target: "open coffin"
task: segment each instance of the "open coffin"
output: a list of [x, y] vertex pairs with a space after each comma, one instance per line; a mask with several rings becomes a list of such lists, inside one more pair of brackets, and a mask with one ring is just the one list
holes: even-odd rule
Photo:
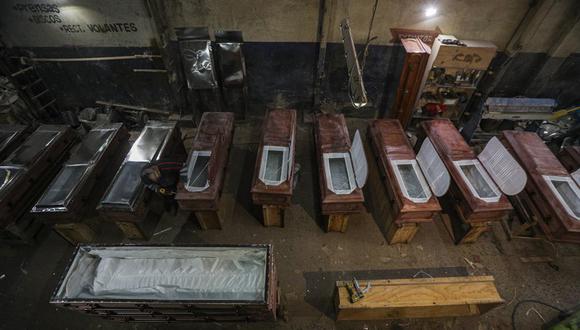
[[360, 134], [356, 132], [352, 144], [349, 140], [349, 135], [345, 120], [343, 115], [319, 114], [317, 120], [315, 134], [321, 190], [322, 214], [341, 213], [354, 213], [364, 211], [364, 198], [362, 190], [368, 175], [368, 166]]
[[141, 171], [149, 162], [170, 157], [179, 158], [174, 156], [182, 147], [181, 135], [175, 122], [164, 122], [150, 121], [146, 125], [126, 156], [99, 204], [98, 208], [100, 212], [105, 213], [112, 221], [127, 221], [138, 222], [144, 220], [147, 210], [144, 199], [145, 188], [140, 177]]
[[522, 165], [530, 179], [527, 184], [525, 190], [522, 194], [524, 198], [531, 200], [539, 214], [536, 218], [545, 234], [553, 240], [580, 243], [580, 188], [573, 175], [569, 173], [536, 133], [531, 132], [505, 131], [501, 133], [503, 142]]
[[76, 250], [51, 298], [53, 304], [109, 318], [127, 321], [156, 321], [163, 322], [185, 320], [191, 321], [246, 320], [274, 320], [277, 307], [277, 286], [271, 245], [220, 246], [189, 245], [171, 246], [131, 245], [80, 245]]
[[230, 112], [205, 112], [202, 116], [197, 132], [192, 144], [192, 148], [182, 176], [178, 188], [176, 198], [181, 208], [189, 210], [216, 210], [223, 184], [228, 157], [233, 136], [234, 124], [234, 114]]
[[[496, 138], [492, 138], [481, 153], [477, 157], [461, 136], [451, 121], [447, 120], [434, 120], [421, 123], [425, 138], [420, 148], [429, 151], [424, 157], [419, 151], [418, 159], [427, 160], [428, 158], [439, 157], [449, 172], [452, 179], [451, 194], [460, 202], [455, 205], [458, 212], [464, 221], [471, 222], [499, 220], [513, 208], [505, 195], [514, 195], [523, 189], [526, 183], [526, 174], [522, 168]], [[432, 187], [437, 185], [431, 183]], [[428, 179], [430, 175], [426, 175]], [[440, 189], [444, 194], [444, 190]]]
[[288, 110], [278, 109], [269, 111], [266, 115], [262, 130], [262, 136], [258, 150], [251, 192], [253, 202], [256, 204], [290, 206], [294, 181], [294, 165], [296, 122], [296, 110]]
[[[449, 183], [449, 174], [438, 157], [431, 157], [425, 147], [420, 153], [422, 157], [417, 158], [398, 120], [374, 120], [369, 126], [369, 134], [374, 151], [379, 159], [379, 165], [380, 171], [385, 179], [384, 183], [390, 198], [393, 202], [393, 214], [395, 223], [431, 221], [436, 212], [441, 210], [435, 195], [440, 196], [441, 190], [446, 191]], [[430, 184], [436, 188], [436, 195], [431, 192]], [[424, 177], [423, 172], [428, 174], [429, 181]], [[437, 160], [441, 163], [434, 164]]]
[[64, 220], [81, 221], [80, 216], [82, 212], [86, 211], [86, 202], [96, 183], [98, 176], [100, 180], [105, 180], [107, 176], [100, 176], [108, 167], [114, 167], [119, 164], [112, 161], [119, 148], [128, 138], [128, 133], [121, 123], [99, 126], [89, 131], [80, 144], [71, 152], [71, 156], [65, 163], [61, 170], [32, 209], [33, 213], [41, 214], [49, 217], [53, 220], [63, 219]]

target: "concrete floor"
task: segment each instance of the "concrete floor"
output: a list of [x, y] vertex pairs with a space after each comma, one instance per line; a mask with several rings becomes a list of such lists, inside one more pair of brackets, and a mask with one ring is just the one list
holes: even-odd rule
[[[548, 243], [536, 240], [508, 240], [499, 225], [473, 245], [454, 246], [440, 221], [422, 225], [413, 242], [407, 245], [388, 246], [374, 219], [367, 213], [351, 217], [347, 233], [325, 233], [320, 226], [317, 208], [319, 199], [315, 166], [312, 126], [302, 125], [298, 129], [296, 158], [301, 167], [299, 180], [294, 195], [294, 205], [288, 210], [285, 228], [266, 228], [262, 226], [250, 201], [249, 188], [255, 160], [255, 153], [260, 131], [258, 123], [240, 123], [236, 128], [223, 198], [227, 200], [229, 214], [221, 231], [203, 231], [182, 212], [175, 216], [164, 215], [156, 230], [163, 232], [153, 237], [152, 242], [239, 243], [273, 243], [283, 300], [287, 313], [287, 320], [275, 323], [231, 324], [126, 324], [112, 322], [51, 306], [48, 302], [74, 247], [47, 228], [40, 236], [38, 244], [30, 246], [0, 247], [0, 329], [143, 329], [166, 328], [304, 329], [325, 328], [356, 329], [506, 329], [511, 327], [510, 317], [515, 304], [521, 299], [538, 299], [566, 309], [580, 302], [580, 246]], [[507, 303], [480, 317], [426, 320], [388, 320], [376, 322], [334, 322], [332, 298], [334, 280], [351, 278], [356, 274], [358, 278], [407, 278], [415, 276], [491, 275], [495, 276], [497, 288]], [[520, 309], [517, 319], [518, 329], [537, 329], [542, 323], [539, 314], [547, 321], [555, 316], [555, 312], [539, 305], [525, 305]], [[99, 236], [100, 242], [121, 242], [123, 236], [111, 224], [102, 224]], [[544, 263], [526, 265], [519, 260], [523, 256], [552, 256], [558, 270]], [[364, 120], [349, 120], [349, 128], [366, 127]], [[466, 260], [476, 263], [474, 267], [469, 266]]]

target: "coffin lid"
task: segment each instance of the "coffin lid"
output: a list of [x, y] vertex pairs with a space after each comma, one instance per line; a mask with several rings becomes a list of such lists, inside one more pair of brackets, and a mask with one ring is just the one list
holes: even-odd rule
[[358, 129], [355, 133], [350, 150], [350, 154], [353, 166], [356, 183], [359, 188], [365, 187], [364, 186], [368, 177], [368, 165], [359, 131]]
[[445, 165], [439, 156], [430, 139], [426, 138], [423, 142], [416, 157], [418, 163], [431, 189], [436, 196], [439, 197], [443, 196], [448, 191], [450, 184], [450, 176]]
[[504, 194], [512, 196], [521, 192], [524, 188], [527, 181], [527, 177], [524, 170], [513, 157], [509, 152], [497, 138], [493, 137], [487, 144], [482, 152], [477, 157], [481, 163], [490, 175], [493, 180]]

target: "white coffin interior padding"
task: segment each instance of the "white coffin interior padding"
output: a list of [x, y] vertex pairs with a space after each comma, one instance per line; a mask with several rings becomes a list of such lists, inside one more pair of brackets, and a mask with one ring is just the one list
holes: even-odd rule
[[59, 288], [56, 298], [65, 300], [70, 299], [92, 300], [97, 299], [169, 300], [204, 300], [265, 301], [267, 258], [267, 247], [126, 247], [96, 247], [79, 249], [63, 282]]
[[329, 190], [336, 194], [350, 194], [355, 190], [356, 186], [350, 153], [344, 152], [346, 153], [325, 153], [323, 154], [326, 183]]
[[419, 151], [416, 157], [418, 163], [431, 189], [436, 196], [439, 197], [443, 196], [448, 191], [450, 184], [450, 176], [443, 161], [442, 161], [429, 138], [426, 138], [423, 142]]
[[398, 184], [406, 198], [416, 203], [426, 203], [431, 197], [431, 192], [420, 170], [416, 160], [392, 160], [391, 163], [394, 169], [394, 171]]
[[543, 176], [544, 180], [548, 183], [548, 185], [557, 198], [564, 207], [569, 215], [576, 219], [576, 220], [580, 220], [580, 189], [578, 185], [571, 177], [565, 176]]
[[363, 188], [365, 184], [368, 177], [368, 165], [361, 137], [359, 131], [357, 130], [354, 136], [350, 152], [353, 165], [356, 183], [359, 188]]
[[198, 192], [206, 190], [209, 186], [209, 167], [212, 151], [204, 151], [196, 150], [192, 151], [188, 165], [187, 181], [185, 187], [187, 191], [192, 192]]
[[486, 202], [498, 202], [501, 196], [501, 194], [497, 187], [491, 178], [487, 173], [481, 164], [478, 159], [467, 159], [453, 162], [460, 174], [462, 178], [467, 185], [472, 194], [476, 197]]
[[290, 148], [283, 146], [275, 146], [265, 145], [263, 148], [262, 156], [260, 165], [259, 178], [264, 184], [274, 186], [279, 185], [288, 179], [288, 174], [290, 170], [291, 162]]
[[527, 177], [524, 170], [513, 157], [509, 152], [497, 138], [493, 137], [487, 144], [482, 152], [478, 156], [478, 158], [489, 174], [500, 189], [504, 194], [512, 196], [518, 194], [524, 189], [527, 181]]

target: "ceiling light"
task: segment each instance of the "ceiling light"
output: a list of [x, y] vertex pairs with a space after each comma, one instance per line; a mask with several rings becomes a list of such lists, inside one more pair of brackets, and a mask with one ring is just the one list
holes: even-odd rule
[[425, 11], [425, 16], [428, 17], [432, 17], [436, 15], [437, 13], [437, 8], [432, 6], [428, 7], [427, 7]]

